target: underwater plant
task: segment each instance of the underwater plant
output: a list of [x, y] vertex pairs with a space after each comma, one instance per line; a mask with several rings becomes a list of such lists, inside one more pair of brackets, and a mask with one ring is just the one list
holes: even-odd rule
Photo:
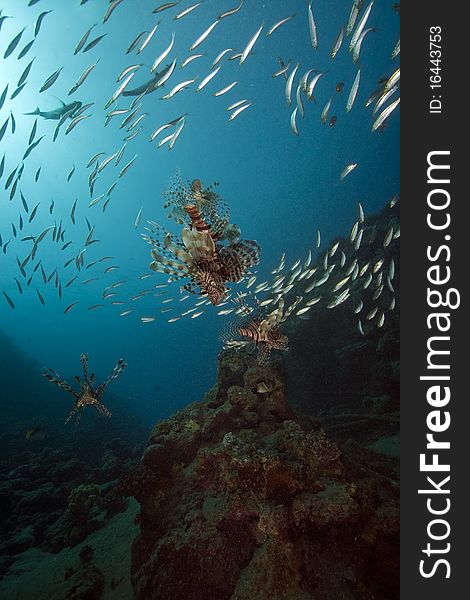
[[81, 354], [80, 358], [83, 370], [83, 379], [77, 375], [75, 378], [80, 387], [79, 391], [75, 391], [61, 376], [52, 369], [48, 368], [43, 373], [44, 377], [69, 393], [75, 398], [75, 403], [65, 422], [66, 424], [74, 415], [78, 424], [83, 409], [87, 406], [91, 406], [95, 408], [104, 416], [111, 417], [111, 412], [100, 402], [108, 385], [122, 373], [127, 366], [123, 359], [119, 359], [109, 376], [96, 388], [93, 387], [95, 377], [94, 373], [89, 374], [88, 367], [88, 354]]

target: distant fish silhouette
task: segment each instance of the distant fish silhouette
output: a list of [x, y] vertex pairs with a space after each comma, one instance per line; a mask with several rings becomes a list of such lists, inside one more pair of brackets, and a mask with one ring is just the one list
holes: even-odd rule
[[38, 106], [33, 112], [25, 113], [27, 115], [37, 115], [47, 120], [60, 120], [67, 112], [72, 111], [70, 115], [73, 118], [74, 113], [81, 108], [83, 102], [75, 101], [69, 104], [65, 104], [64, 102], [60, 101], [62, 105], [50, 111], [41, 111]]
[[27, 430], [26, 434], [25, 438], [29, 441], [42, 441], [46, 438], [46, 434], [42, 428], [40, 427], [32, 427], [31, 429]]

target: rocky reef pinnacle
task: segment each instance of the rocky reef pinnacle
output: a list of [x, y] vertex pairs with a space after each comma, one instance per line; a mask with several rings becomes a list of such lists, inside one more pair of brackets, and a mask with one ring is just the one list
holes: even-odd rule
[[220, 354], [217, 384], [202, 401], [190, 405], [154, 427], [140, 464], [121, 481], [121, 488], [126, 494], [135, 496], [142, 508], [138, 518], [140, 530], [132, 548], [132, 578], [136, 600], [334, 600], [365, 599], [383, 600], [398, 597], [398, 492], [394, 479], [383, 472], [377, 454], [367, 467], [372, 452], [350, 443], [341, 448], [328, 439], [318, 421], [311, 417], [298, 414], [287, 403], [282, 367], [278, 362], [261, 367], [250, 355], [225, 350]]

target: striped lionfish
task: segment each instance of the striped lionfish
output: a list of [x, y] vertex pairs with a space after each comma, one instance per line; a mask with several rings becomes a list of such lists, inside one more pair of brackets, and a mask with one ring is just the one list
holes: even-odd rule
[[259, 262], [260, 248], [255, 240], [241, 240], [239, 228], [229, 223], [228, 208], [223, 217], [219, 213], [219, 196], [209, 188], [204, 189], [200, 181], [196, 179], [188, 186], [179, 183], [173, 198], [173, 210], [169, 215], [177, 218], [178, 222], [185, 225], [181, 234], [181, 241], [173, 241], [171, 234], [154, 222], [149, 222], [149, 234], [143, 237], [152, 247], [151, 254], [153, 259], [150, 265], [151, 270], [168, 274], [172, 280], [189, 277], [190, 282], [181, 288], [194, 294], [199, 287], [199, 294], [208, 297], [213, 305], [220, 304], [227, 296], [226, 282], [239, 282], [246, 274], [248, 270]]
[[279, 298], [277, 308], [267, 315], [255, 297], [254, 306], [250, 306], [245, 297], [238, 295], [233, 301], [239, 305], [237, 312], [241, 318], [241, 322], [229, 324], [223, 336], [224, 348], [244, 348], [249, 351], [258, 350], [258, 363], [267, 364], [272, 349], [284, 351], [288, 350], [288, 337], [280, 332], [280, 326], [292, 312], [291, 307], [284, 311], [284, 297]]
[[219, 185], [217, 181], [205, 188], [200, 180], [196, 179], [186, 184], [182, 181], [181, 175], [179, 171], [171, 182], [170, 187], [163, 193], [166, 200], [163, 208], [170, 208], [169, 217], [173, 219], [179, 224], [190, 226], [194, 223], [187, 211], [186, 206], [194, 205], [205, 222], [209, 223], [218, 240], [233, 241], [238, 241], [241, 234], [239, 228], [229, 222], [230, 211], [228, 205], [213, 189]]
[[75, 415], [77, 424], [80, 419], [81, 413], [85, 406], [91, 406], [95, 408], [104, 416], [111, 417], [111, 412], [100, 402], [108, 385], [122, 373], [127, 366], [123, 359], [119, 359], [113, 370], [103, 383], [95, 389], [93, 386], [95, 376], [93, 372], [90, 376], [88, 369], [88, 354], [81, 354], [80, 358], [83, 369], [83, 379], [75, 375], [75, 379], [79, 385], [79, 392], [75, 391], [61, 376], [48, 367], [43, 374], [45, 378], [71, 394], [75, 399], [75, 404], [65, 422], [66, 424]]
[[205, 188], [199, 179], [195, 179], [191, 182], [185, 183], [182, 179], [181, 172], [177, 171], [176, 175], [170, 182], [169, 188], [165, 191], [163, 195], [166, 200], [164, 206], [165, 209], [170, 208], [169, 217], [173, 219], [180, 224], [187, 224], [187, 216], [183, 207], [188, 204], [196, 204], [201, 215], [205, 218], [210, 218], [214, 213], [218, 214], [220, 218], [226, 218], [228, 221], [229, 211], [229, 207], [214, 190], [219, 185], [217, 181]]

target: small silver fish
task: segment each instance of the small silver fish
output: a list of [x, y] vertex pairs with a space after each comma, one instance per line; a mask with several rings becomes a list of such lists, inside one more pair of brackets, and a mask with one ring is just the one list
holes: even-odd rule
[[312, 9], [312, 4], [313, 3], [309, 2], [308, 7], [308, 20], [310, 36], [311, 44], [314, 49], [317, 49], [318, 45], [317, 31]]
[[375, 115], [386, 102], [399, 90], [399, 86], [395, 85], [386, 92], [382, 93], [380, 97], [379, 97], [375, 106], [372, 114]]
[[78, 43], [74, 51], [74, 55], [75, 55], [81, 51], [87, 41], [88, 38], [92, 30], [96, 25], [97, 24], [94, 24], [87, 30]]
[[346, 37], [349, 36], [356, 23], [357, 17], [362, 6], [362, 0], [353, 0], [353, 3], [346, 27]]
[[397, 43], [392, 52], [391, 57], [392, 60], [397, 57], [400, 52], [400, 38]]
[[359, 221], [359, 222], [364, 223], [365, 217], [363, 208], [360, 202], [358, 203]]
[[99, 61], [99, 58], [94, 64], [89, 67], [83, 72], [75, 83], [69, 91], [68, 94], [69, 96], [75, 92], [85, 81], [90, 74], [97, 65]]
[[221, 67], [221, 65], [214, 70], [209, 73], [200, 83], [196, 88], [196, 92], [198, 92], [202, 90], [217, 74], [220, 71]]
[[340, 178], [341, 181], [358, 166], [358, 163], [351, 163], [345, 167], [341, 173]]
[[291, 115], [290, 124], [291, 124], [291, 128], [295, 135], [299, 136], [299, 132], [297, 127], [296, 118], [298, 110], [298, 107], [296, 106]]
[[342, 25], [339, 33], [335, 41], [333, 48], [331, 52], [331, 57], [333, 60], [340, 49], [343, 41], [344, 35], [344, 28]]
[[383, 244], [384, 248], [388, 247], [393, 237], [394, 230], [393, 227], [390, 227], [390, 228], [386, 234], [384, 239]]
[[385, 109], [384, 110], [378, 117], [374, 123], [372, 127], [372, 132], [377, 130], [383, 124], [400, 102], [400, 98], [396, 100]]
[[240, 106], [233, 111], [229, 117], [230, 122], [231, 121], [233, 120], [240, 114], [245, 110], [251, 106], [252, 106], [252, 102], [250, 102], [241, 106]]
[[78, 301], [76, 301], [66, 307], [64, 311], [64, 314], [66, 314], [70, 312], [73, 308], [75, 306], [78, 304]]
[[154, 35], [161, 21], [158, 21], [153, 28], [149, 33], [137, 50], [137, 54], [140, 54], [147, 46], [150, 42]]
[[150, 69], [153, 74], [156, 70], [157, 70], [158, 66], [162, 63], [169, 54], [171, 51], [173, 47], [175, 39], [175, 34], [176, 33], [172, 32], [171, 40], [169, 45], [168, 46], [155, 60]]
[[241, 55], [239, 64], [243, 64], [253, 48], [261, 33], [263, 28], [262, 24], [249, 41], [242, 53]]
[[216, 26], [219, 23], [220, 19], [218, 19], [211, 24], [197, 39], [188, 50], [191, 52], [199, 46], [210, 34]]
[[375, 0], [372, 0], [367, 8], [364, 13], [360, 21], [357, 26], [355, 31], [351, 39], [349, 47], [349, 51], [352, 52], [354, 47], [358, 41], [361, 35], [366, 23]]
[[364, 29], [364, 30], [359, 38], [352, 51], [352, 52], [353, 63], [356, 64], [358, 62], [362, 44], [365, 37], [368, 33], [377, 31], [377, 28], [371, 27], [370, 28]]
[[326, 124], [327, 120], [328, 113], [331, 106], [331, 105], [333, 98], [331, 97], [327, 102], [322, 111], [321, 116], [321, 121], [324, 123], [322, 124]]
[[290, 61], [287, 65], [283, 65], [279, 70], [272, 74], [272, 77], [275, 78], [282, 75], [285, 75], [289, 69], [291, 65]]
[[107, 33], [106, 33], [102, 35], [101, 35], [94, 39], [88, 44], [86, 46], [83, 51], [84, 54], [93, 48], [105, 37], [106, 37]]
[[163, 4], [156, 8], [152, 11], [154, 14], [158, 13], [173, 7], [179, 4], [179, 0], [178, 1], [170, 2]]
[[182, 69], [195, 60], [201, 58], [205, 56], [205, 54], [201, 53], [199, 54], [192, 54], [190, 55], [185, 59], [183, 61], [180, 65], [180, 69]]
[[202, 1], [188, 7], [179, 13], [174, 17], [174, 20], [178, 20], [189, 14], [197, 8], [202, 4]]
[[308, 86], [306, 91], [308, 99], [311, 100], [315, 97], [313, 95], [314, 93], [314, 89], [319, 80], [325, 73], [321, 72], [319, 72], [314, 76], [312, 80]]
[[76, 126], [80, 122], [90, 117], [92, 115], [82, 115], [78, 117], [74, 118], [67, 128], [65, 133], [66, 135], [70, 133]]
[[377, 324], [377, 327], [380, 328], [383, 326], [385, 319], [385, 315], [383, 311], [381, 311]]
[[138, 155], [136, 154], [123, 168], [120, 172], [118, 176], [118, 178], [120, 178], [125, 175], [132, 165], [136, 159]]
[[106, 105], [105, 108], [107, 108], [112, 104], [120, 97], [127, 86], [136, 72], [137, 71], [133, 71], [127, 76], [121, 85], [115, 92], [111, 98]]
[[218, 97], [227, 93], [236, 85], [237, 85], [238, 81], [235, 81], [218, 91], [213, 94], [216, 97]]
[[291, 20], [296, 15], [291, 15], [277, 22], [273, 25], [271, 27], [268, 31], [266, 35], [266, 37], [270, 36], [275, 31], [284, 24]]
[[332, 291], [334, 292], [338, 291], [347, 284], [350, 278], [349, 274], [348, 276], [339, 281], [335, 286]]
[[41, 93], [45, 91], [51, 87], [57, 80], [63, 68], [64, 67], [61, 67], [45, 80], [39, 91]]
[[388, 80], [385, 85], [383, 89], [384, 93], [390, 89], [395, 86], [399, 82], [400, 78], [400, 67], [398, 67]]
[[364, 230], [362, 229], [360, 229], [357, 236], [355, 243], [355, 250], [357, 251], [359, 248], [361, 244]]
[[111, 0], [110, 4], [109, 5], [103, 18], [103, 23], [106, 23], [109, 19], [115, 10], [123, 0]]
[[143, 207], [141, 207], [139, 211], [135, 220], [134, 227], [136, 229], [137, 229], [140, 223], [141, 215], [142, 215]]
[[356, 97], [360, 82], [361, 70], [359, 69], [357, 73], [350, 91], [347, 102], [346, 110], [348, 113], [352, 109]]
[[191, 84], [195, 82], [196, 80], [194, 77], [193, 79], [187, 80], [182, 82], [178, 84], [167, 94], [162, 97], [162, 99], [168, 100], [175, 96], [175, 95], [183, 90], [188, 88]]
[[240, 5], [237, 7], [233, 9], [231, 9], [223, 13], [222, 13], [218, 16], [218, 20], [220, 20], [227, 17], [237, 13], [242, 7], [243, 5], [244, 0], [241, 0]]
[[362, 324], [361, 320], [358, 320], [358, 329], [360, 333], [360, 334], [364, 336], [365, 335]]
[[233, 110], [238, 107], [247, 102], [249, 101], [247, 99], [243, 99], [234, 103], [229, 106], [228, 106], [226, 110], [229, 111]]
[[363, 303], [362, 299], [361, 299], [356, 307], [355, 306], [354, 313], [357, 314], [361, 312], [363, 307]]
[[13, 309], [15, 309], [15, 305], [12, 300], [9, 296], [4, 290], [3, 293], [3, 294], [10, 307]]
[[[32, 67], [35, 58], [33, 58], [24, 70], [18, 81], [17, 86], [18, 88], [22, 86], [26, 81]], [[0, 99], [0, 108], [1, 108], [5, 99], [3, 94], [2, 93], [3, 102], [1, 98]], [[5, 89], [5, 92], [6, 92], [8, 87], [8, 84]], [[5, 98], [6, 97], [6, 93], [5, 94]]]
[[138, 45], [144, 36], [148, 33], [147, 31], [143, 31], [135, 38], [126, 51], [126, 54], [128, 54], [134, 50]]
[[185, 125], [185, 119], [183, 118], [180, 124], [175, 132], [172, 137], [169, 144], [168, 145], [168, 150], [171, 150], [176, 142], [181, 132]]
[[330, 309], [334, 308], [339, 305], [346, 301], [350, 296], [349, 292], [349, 288], [347, 288], [331, 302], [327, 305], [327, 308]]
[[288, 78], [286, 82], [285, 93], [286, 101], [289, 106], [292, 104], [292, 92], [293, 82], [296, 74], [300, 65], [298, 62], [289, 75]]
[[215, 68], [220, 62], [225, 55], [226, 54], [229, 52], [233, 51], [233, 49], [231, 48], [226, 48], [220, 52], [214, 60], [211, 66], [211, 69]]

